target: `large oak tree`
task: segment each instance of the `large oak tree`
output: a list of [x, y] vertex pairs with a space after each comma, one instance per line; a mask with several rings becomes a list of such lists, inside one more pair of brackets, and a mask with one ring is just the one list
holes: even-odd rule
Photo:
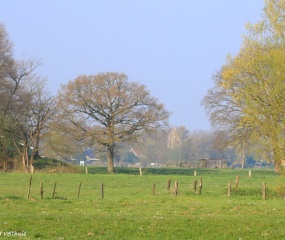
[[145, 86], [136, 82], [130, 82], [124, 73], [108, 72], [90, 76], [83, 75], [68, 83], [62, 87], [58, 95], [58, 105], [62, 112], [63, 118], [71, 123], [77, 128], [77, 140], [87, 140], [91, 143], [98, 143], [107, 147], [108, 168], [108, 173], [114, 173], [114, 162], [113, 164], [116, 143], [121, 142], [137, 142], [143, 134], [149, 134], [164, 127], [167, 123], [169, 112], [166, 111], [163, 104], [159, 103], [157, 99], [151, 96]]

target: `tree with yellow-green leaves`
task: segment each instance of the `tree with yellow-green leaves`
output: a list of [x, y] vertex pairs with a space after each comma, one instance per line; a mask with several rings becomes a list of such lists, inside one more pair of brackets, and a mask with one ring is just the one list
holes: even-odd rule
[[239, 52], [236, 56], [228, 56], [225, 63], [222, 67], [214, 86], [203, 99], [203, 103], [210, 117], [213, 126], [228, 131], [228, 142], [239, 144], [243, 148], [248, 144], [259, 144], [265, 152], [270, 153], [269, 159], [273, 159], [276, 166], [280, 166], [285, 153], [284, 151], [285, 143], [284, 139], [285, 121], [285, 34], [285, 0], [266, 0], [263, 17], [261, 21], [256, 24], [247, 24], [248, 32], [244, 39], [243, 44]]

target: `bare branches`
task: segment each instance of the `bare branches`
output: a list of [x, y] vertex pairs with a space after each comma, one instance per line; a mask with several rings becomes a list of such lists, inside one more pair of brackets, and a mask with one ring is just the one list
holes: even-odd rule
[[[162, 128], [166, 125], [169, 114], [164, 108], [162, 104], [158, 103], [158, 100], [150, 96], [149, 92], [144, 88], [146, 87], [135, 82], [128, 82], [127, 75], [111, 72], [88, 76], [80, 76], [63, 87], [58, 97], [59, 107], [62, 111], [69, 118], [81, 133], [83, 135], [91, 139], [100, 144], [107, 145], [109, 150], [113, 150], [113, 145], [117, 142], [134, 141], [144, 133], [149, 133], [158, 129]], [[113, 171], [113, 153], [109, 153], [110, 171]], [[83, 119], [86, 121], [81, 121]]]

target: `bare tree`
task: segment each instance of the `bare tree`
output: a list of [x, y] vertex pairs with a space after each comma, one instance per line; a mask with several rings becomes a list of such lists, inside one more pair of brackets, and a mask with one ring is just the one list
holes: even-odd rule
[[12, 49], [13, 45], [9, 38], [5, 28], [3, 24], [0, 23], [0, 81], [2, 85], [3, 83], [3, 81], [7, 71], [8, 71], [11, 66], [11, 64], [13, 61], [13, 53]]
[[8, 34], [3, 24], [0, 23], [0, 94], [1, 98], [0, 105], [0, 165], [2, 165], [5, 171], [7, 165], [8, 153], [9, 145], [11, 145], [11, 139], [10, 139], [8, 134], [7, 134], [2, 130], [4, 123], [4, 114], [6, 107], [6, 103], [8, 98], [7, 87], [7, 82], [5, 77], [10, 68], [13, 61], [13, 53], [12, 49], [13, 45], [11, 41], [9, 39]]
[[[35, 86], [35, 92], [32, 99], [31, 118], [31, 123], [34, 129], [33, 132], [33, 150], [34, 154], [32, 156], [36, 158], [40, 158], [39, 152], [41, 148], [40, 144], [42, 136], [48, 135], [49, 122], [50, 123], [54, 117], [56, 113], [56, 103], [55, 99], [49, 92], [45, 90], [45, 81], [38, 80]], [[42, 144], [44, 148], [44, 144], [42, 143]], [[33, 161], [31, 161], [32, 166]]]
[[[247, 123], [244, 119], [245, 116], [244, 111], [245, 104], [243, 99], [237, 99], [233, 97], [234, 89], [227, 89], [223, 87], [222, 82], [223, 80], [221, 72], [219, 72], [213, 76], [214, 84], [215, 84], [213, 88], [209, 90], [205, 97], [203, 98], [202, 102], [208, 114], [212, 125], [217, 134], [225, 136], [223, 141], [225, 149], [230, 146], [236, 146], [240, 151], [244, 152], [249, 144], [250, 138], [254, 131], [253, 126]], [[242, 166], [244, 166], [245, 157], [242, 161]]]
[[[37, 151], [38, 147], [33, 145], [40, 139], [40, 132], [44, 127], [44, 123], [47, 119], [47, 113], [44, 111], [49, 111], [49, 106], [47, 106], [48, 100], [43, 98], [45, 83], [40, 78], [33, 73], [35, 69], [39, 66], [39, 62], [32, 60], [25, 60], [23, 61], [14, 62], [13, 66], [7, 71], [5, 79], [7, 84], [6, 87], [1, 89], [5, 92], [7, 97], [2, 106], [2, 125], [1, 130], [9, 133], [13, 140], [14, 145], [21, 157], [23, 167], [27, 168], [32, 165], [34, 153]], [[45, 109], [43, 110], [43, 104], [45, 104]]]
[[42, 138], [45, 147], [42, 149], [42, 153], [50, 157], [50, 158], [68, 160], [74, 158], [78, 153], [83, 151], [84, 147], [86, 147], [86, 142], [82, 141], [83, 140], [80, 133], [79, 129], [64, 117], [62, 113], [60, 114], [56, 111], [52, 119], [48, 124], [48, 131], [46, 131]]
[[158, 100], [150, 95], [145, 86], [135, 82], [129, 82], [126, 74], [111, 72], [88, 76], [80, 76], [74, 80], [63, 86], [58, 96], [59, 104], [59, 108], [63, 109], [65, 116], [80, 132], [80, 137], [87, 139], [92, 142], [97, 142], [102, 145], [106, 146], [108, 155], [108, 173], [114, 173], [114, 164], [113, 162], [115, 150], [115, 144], [119, 142], [136, 142], [144, 133], [151, 133], [165, 126], [168, 118], [169, 114], [164, 108], [163, 104], [159, 103]]
[[[28, 60], [16, 61], [13, 56], [13, 45], [9, 39], [6, 31], [4, 25], [0, 24], [0, 92], [1, 96], [0, 109], [0, 133], [1, 139], [0, 143], [3, 155], [2, 159], [7, 159], [7, 148], [12, 148], [7, 143], [11, 144], [11, 139], [17, 148], [22, 150], [26, 147], [19, 146], [19, 143], [23, 144], [24, 140], [19, 137], [19, 132], [24, 130], [23, 124], [27, 124], [27, 120], [23, 118], [27, 111], [31, 101], [31, 92], [25, 91], [23, 86], [32, 78], [34, 70], [39, 66], [40, 62], [36, 60]], [[22, 117], [18, 116], [22, 115]]]

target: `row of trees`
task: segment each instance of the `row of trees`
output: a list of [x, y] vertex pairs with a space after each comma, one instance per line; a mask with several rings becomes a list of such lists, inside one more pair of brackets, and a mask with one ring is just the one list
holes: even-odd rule
[[169, 144], [169, 137], [173, 128], [167, 127], [167, 121], [170, 114], [156, 98], [152, 97], [144, 85], [134, 82], [130, 82], [125, 74], [119, 73], [105, 73], [88, 76], [82, 75], [62, 86], [57, 96], [53, 96], [48, 90], [45, 80], [35, 73], [40, 65], [39, 61], [32, 59], [16, 60], [13, 55], [13, 46], [3, 25], [0, 25], [0, 93], [1, 97], [0, 108], [0, 165], [4, 170], [12, 165], [27, 170], [33, 166], [34, 159], [40, 157], [40, 153], [52, 158], [59, 158], [68, 160], [77, 155], [82, 153], [84, 148], [88, 147], [95, 148], [101, 159], [105, 159], [108, 164], [108, 172], [114, 172], [114, 162], [134, 163], [138, 161], [129, 149], [134, 148], [140, 152], [139, 161], [145, 165], [153, 162], [162, 165], [177, 166], [186, 165], [190, 162], [195, 162], [200, 158], [228, 158], [228, 150], [224, 148], [219, 135], [206, 132], [191, 133], [184, 127], [177, 127], [177, 137], [171, 147]]
[[284, 137], [285, 123], [285, 46], [285, 0], [266, 0], [262, 20], [256, 24], [247, 24], [248, 31], [238, 54], [234, 56], [229, 55], [225, 63], [214, 77], [214, 87], [208, 91], [207, 95], [203, 98], [203, 103], [210, 117], [211, 123], [223, 137], [227, 145], [236, 146], [242, 151], [249, 149], [267, 159], [274, 162], [277, 167], [282, 167], [282, 159], [284, 159], [285, 135]]
[[13, 47], [4, 26], [0, 24], [0, 92], [1, 96], [0, 111], [0, 132], [1, 162], [5, 170], [10, 159], [21, 157], [21, 166], [27, 169], [33, 165], [34, 158], [39, 156], [39, 149], [45, 149], [50, 155], [53, 153], [64, 158], [68, 158], [84, 146], [97, 145], [106, 149], [108, 160], [108, 173], [114, 172], [114, 159], [116, 146], [120, 143], [126, 143], [139, 144], [143, 136], [147, 134], [153, 134], [157, 131], [163, 129], [167, 124], [169, 113], [157, 99], [151, 96], [145, 86], [135, 82], [130, 82], [125, 74], [111, 72], [88, 76], [82, 75], [62, 86], [57, 96], [52, 96], [46, 89], [45, 81], [34, 72], [41, 64], [35, 60], [16, 60], [13, 56]]

